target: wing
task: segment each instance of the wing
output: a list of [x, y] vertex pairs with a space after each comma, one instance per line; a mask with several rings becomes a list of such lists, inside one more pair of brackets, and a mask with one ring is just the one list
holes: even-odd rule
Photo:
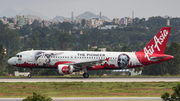
[[105, 59], [101, 60], [103, 59], [90, 61], [85, 61], [73, 63], [68, 63], [68, 65], [73, 65], [77, 67], [87, 67], [85, 66], [92, 67], [93, 69], [93, 65], [101, 64], [103, 61], [109, 61], [109, 58]]

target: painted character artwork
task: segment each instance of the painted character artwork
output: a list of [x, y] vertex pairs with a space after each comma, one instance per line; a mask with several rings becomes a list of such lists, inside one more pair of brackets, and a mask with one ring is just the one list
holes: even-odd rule
[[120, 69], [121, 69], [127, 66], [127, 65], [129, 61], [129, 56], [125, 54], [121, 54], [120, 56], [119, 54], [118, 61], [118, 65]]
[[49, 59], [53, 56], [56, 56], [61, 54], [63, 53], [55, 53], [57, 54], [51, 53], [42, 52], [38, 52], [35, 54], [35, 58], [36, 62], [39, 66], [48, 67], [50, 65], [51, 61], [51, 59]]

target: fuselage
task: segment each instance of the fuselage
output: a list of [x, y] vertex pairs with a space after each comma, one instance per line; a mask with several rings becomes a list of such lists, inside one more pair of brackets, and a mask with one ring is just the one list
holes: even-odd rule
[[[59, 66], [57, 65], [73, 63], [84, 62], [99, 60], [104, 60], [103, 62], [99, 64], [93, 65], [93, 68], [91, 67], [86, 66], [88, 71], [89, 70], [108, 69], [116, 69], [129, 68], [138, 67], [155, 63], [162, 62], [162, 60], [161, 59], [156, 61], [148, 61], [146, 57], [142, 54], [139, 52], [106, 52], [86, 51], [54, 51], [36, 50], [33, 50], [29, 51], [24, 51], [19, 53], [15, 56], [8, 60], [8, 63], [13, 66], [21, 67], [34, 68], [56, 68]], [[163, 58], [163, 59], [168, 60], [172, 59], [174, 57], [167, 55], [166, 54], [167, 58]]]

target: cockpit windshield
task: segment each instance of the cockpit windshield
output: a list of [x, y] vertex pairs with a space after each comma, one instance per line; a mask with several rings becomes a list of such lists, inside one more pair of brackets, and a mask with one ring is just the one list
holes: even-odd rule
[[18, 54], [13, 57], [22, 57], [22, 55], [18, 55]]

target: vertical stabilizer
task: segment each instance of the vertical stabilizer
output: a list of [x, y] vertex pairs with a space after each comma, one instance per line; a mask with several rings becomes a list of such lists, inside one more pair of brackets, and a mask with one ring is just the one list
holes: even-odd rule
[[158, 54], [164, 54], [166, 46], [168, 39], [170, 33], [171, 27], [163, 27], [153, 38], [140, 52], [143, 52], [148, 55], [148, 54], [151, 55], [155, 53]]

